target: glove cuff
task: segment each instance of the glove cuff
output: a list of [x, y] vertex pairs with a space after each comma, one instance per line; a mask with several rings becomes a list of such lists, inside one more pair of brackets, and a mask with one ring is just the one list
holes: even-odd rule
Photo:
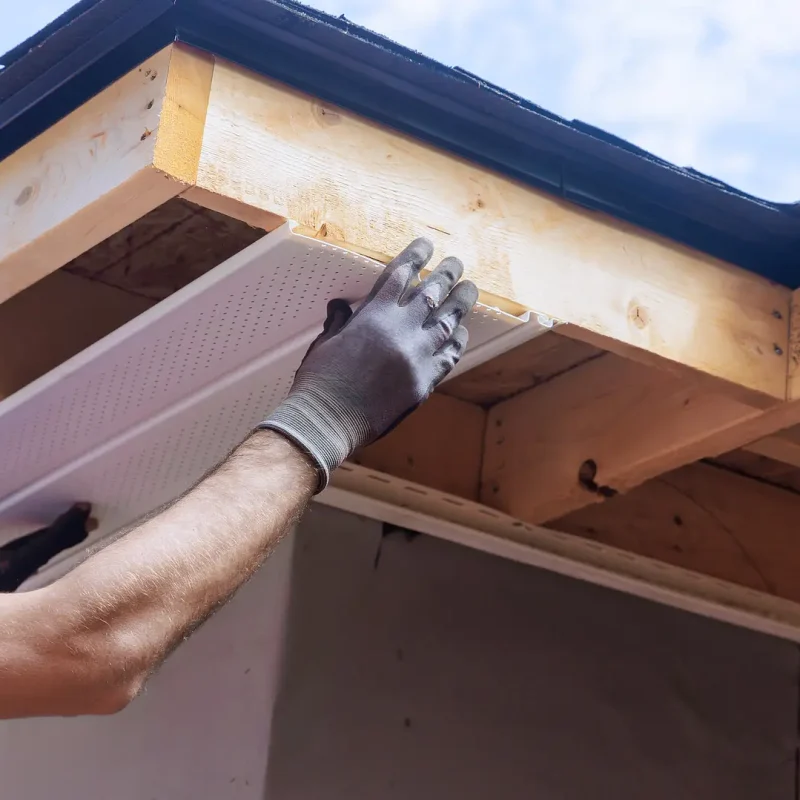
[[356, 448], [369, 440], [369, 426], [365, 417], [352, 408], [336, 401], [334, 392], [326, 391], [311, 379], [302, 377], [297, 380], [290, 394], [267, 419], [258, 425], [257, 429], [271, 429], [280, 432], [300, 447], [316, 462], [319, 472], [319, 482], [316, 493], [321, 492], [327, 485], [331, 474]]

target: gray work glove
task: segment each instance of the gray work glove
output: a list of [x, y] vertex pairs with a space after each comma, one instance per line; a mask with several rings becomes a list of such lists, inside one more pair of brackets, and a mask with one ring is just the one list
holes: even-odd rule
[[328, 314], [321, 335], [313, 342], [297, 372], [288, 397], [259, 427], [278, 430], [306, 451], [319, 466], [320, 478], [318, 492], [326, 487], [331, 472], [356, 449], [383, 436], [426, 399], [438, 383], [452, 370], [466, 347], [469, 333], [460, 323], [477, 301], [478, 290], [471, 281], [458, 282], [463, 272], [463, 265], [457, 258], [445, 258], [421, 283], [411, 284], [431, 258], [434, 246], [426, 239], [417, 239], [386, 267], [366, 299], [354, 313], [345, 300], [332, 300], [328, 305]]

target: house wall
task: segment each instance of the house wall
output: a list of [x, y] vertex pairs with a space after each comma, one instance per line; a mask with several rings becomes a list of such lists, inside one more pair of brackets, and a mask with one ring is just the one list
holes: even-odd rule
[[431, 800], [585, 800], [589, 798], [689, 800], [790, 800], [794, 795], [798, 657], [797, 646], [423, 536], [409, 541], [401, 534], [382, 536], [378, 525], [315, 509], [298, 537], [292, 584], [284, 678], [276, 706], [267, 779], [269, 800], [384, 798]]
[[112, 798], [119, 800], [249, 799], [296, 800], [372, 798], [538, 798], [553, 800], [593, 797], [791, 800], [794, 796], [798, 657], [796, 646], [496, 558], [424, 536], [382, 535], [381, 524], [314, 506], [296, 536], [238, 596], [178, 651], [151, 683], [146, 695], [122, 714], [106, 719], [20, 721], [0, 725], [1, 796], [21, 800]]
[[254, 800], [262, 798], [272, 703], [280, 654], [292, 548], [285, 541], [262, 571], [226, 606], [172, 656], [148, 685], [146, 692], [122, 713], [112, 717], [29, 720], [0, 723], [0, 799], [5, 800]]

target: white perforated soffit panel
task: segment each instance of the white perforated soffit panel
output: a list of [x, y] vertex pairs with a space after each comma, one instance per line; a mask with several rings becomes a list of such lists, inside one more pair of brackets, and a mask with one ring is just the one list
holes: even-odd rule
[[[355, 302], [366, 294], [383, 265], [332, 245], [294, 234], [288, 223], [0, 404], [0, 543], [46, 523], [76, 500], [92, 501], [101, 524], [91, 540], [103, 537], [183, 492], [229, 451], [283, 398], [307, 346], [321, 328], [328, 299], [339, 296]], [[469, 318], [470, 348], [458, 369], [466, 369], [543, 332], [551, 322], [543, 318], [523, 319], [480, 305]]]

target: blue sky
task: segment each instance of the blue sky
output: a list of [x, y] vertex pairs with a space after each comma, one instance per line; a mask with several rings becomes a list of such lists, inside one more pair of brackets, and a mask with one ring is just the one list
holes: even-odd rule
[[[693, 166], [754, 194], [776, 201], [800, 201], [800, 0], [566, 0], [316, 0], [310, 4], [362, 24], [448, 64], [460, 66], [568, 118], [577, 118], [615, 133], [677, 164]], [[68, 0], [0, 0], [4, 23], [0, 31], [0, 53], [5, 51], [50, 21], [71, 4]]]

